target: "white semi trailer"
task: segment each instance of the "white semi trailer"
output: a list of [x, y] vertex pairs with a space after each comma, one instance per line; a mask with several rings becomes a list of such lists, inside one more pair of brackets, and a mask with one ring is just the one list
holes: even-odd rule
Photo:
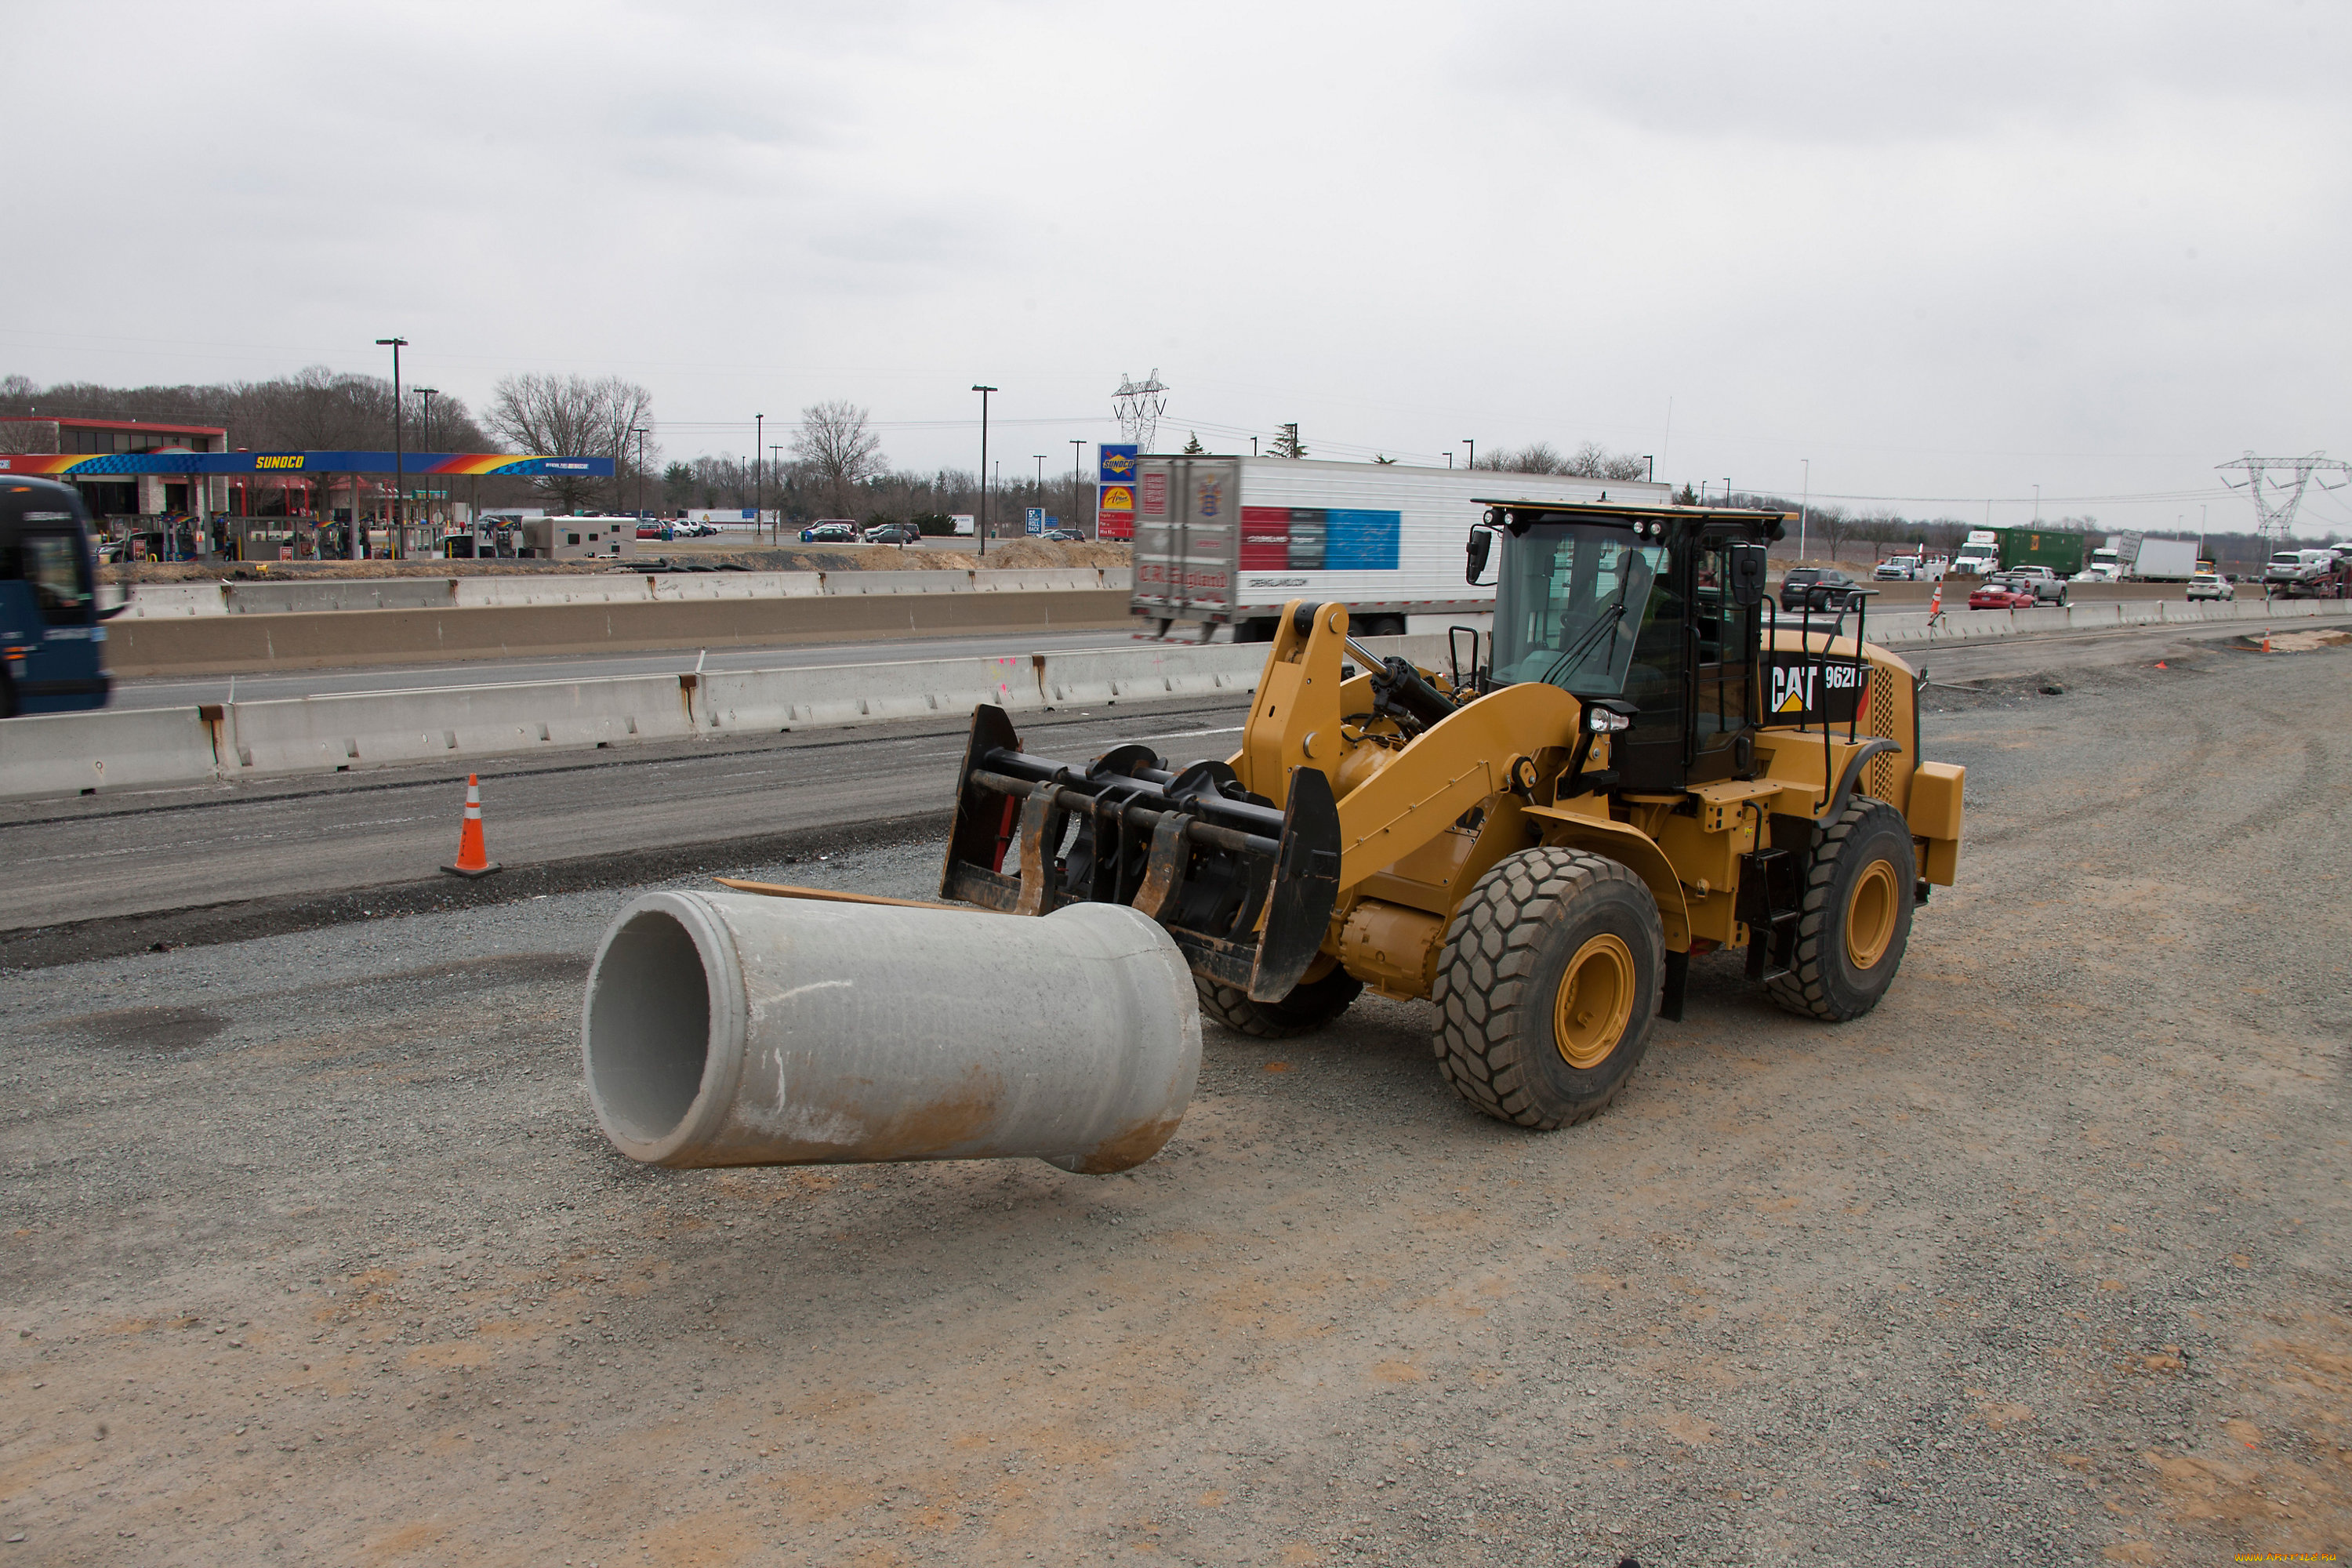
[[1228, 625], [1238, 641], [1269, 640], [1284, 604], [1294, 599], [1346, 603], [1360, 636], [1395, 635], [1412, 629], [1411, 619], [1492, 613], [1494, 588], [1466, 585], [1465, 548], [1483, 500], [1595, 500], [1664, 505], [1672, 500], [1671, 486], [1656, 483], [1265, 457], [1151, 456], [1139, 460], [1136, 488], [1132, 610], [1165, 637], [1176, 626], [1205, 638]]
[[2143, 537], [2138, 540], [2136, 552], [2125, 561], [2125, 575], [2131, 580], [2187, 583], [2197, 572], [2198, 542], [2191, 540]]

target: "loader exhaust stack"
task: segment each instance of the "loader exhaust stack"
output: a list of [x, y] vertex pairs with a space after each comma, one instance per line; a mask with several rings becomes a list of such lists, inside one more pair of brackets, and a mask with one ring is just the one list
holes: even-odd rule
[[1196, 1083], [1202, 1041], [1193, 981], [1175, 941], [1150, 917], [1118, 904], [1073, 904], [1043, 920], [917, 907], [824, 903], [744, 895], [665, 891], [642, 895], [619, 912], [602, 942], [588, 983], [582, 1039], [588, 1089], [604, 1131], [631, 1159], [672, 1167], [849, 1163], [1034, 1156], [1084, 1174], [1121, 1171], [1150, 1158], [1175, 1131]]

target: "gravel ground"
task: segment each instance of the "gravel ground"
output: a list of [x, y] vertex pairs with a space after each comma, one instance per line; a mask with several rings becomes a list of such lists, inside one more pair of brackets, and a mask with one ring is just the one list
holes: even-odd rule
[[[577, 1077], [576, 1018], [587, 953], [619, 898], [584, 892], [11, 974], [0, 982], [6, 1249], [0, 1256], [0, 1563], [2217, 1563], [2232, 1552], [2341, 1550], [2352, 1518], [2352, 1279], [2347, 1279], [2347, 652], [2263, 657], [2215, 649], [2154, 668], [2067, 670], [1934, 695], [1928, 752], [1971, 768], [1962, 886], [1937, 892], [1886, 1005], [1837, 1029], [1777, 1014], [1720, 958], [1695, 968], [1689, 1022], [1664, 1026], [1626, 1098], [1585, 1128], [1531, 1135], [1476, 1117], [1436, 1079], [1426, 1006], [1367, 1000], [1325, 1034], [1269, 1047], [1211, 1027], [1199, 1098], [1170, 1149], [1131, 1174], [1078, 1178], [1035, 1162], [683, 1173], [631, 1167], [596, 1131]], [[937, 870], [931, 849], [898, 846], [749, 872], [919, 897]]]

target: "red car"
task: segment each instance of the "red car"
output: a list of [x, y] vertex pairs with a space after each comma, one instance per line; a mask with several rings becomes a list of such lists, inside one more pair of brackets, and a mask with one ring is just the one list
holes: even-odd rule
[[1982, 584], [1970, 594], [1967, 606], [1973, 610], [2030, 608], [2034, 606], [2037, 598], [2030, 586], [2021, 588], [2001, 579], [1991, 579]]

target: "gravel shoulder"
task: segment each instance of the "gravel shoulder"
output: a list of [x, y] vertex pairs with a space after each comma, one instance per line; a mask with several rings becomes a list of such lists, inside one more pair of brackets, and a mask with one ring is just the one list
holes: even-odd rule
[[[623, 894], [583, 890], [7, 973], [0, 982], [5, 1249], [0, 1249], [0, 1533], [27, 1563], [2213, 1563], [2233, 1552], [2340, 1551], [2352, 1532], [2352, 1279], [2346, 1269], [2352, 652], [2264, 658], [2210, 647], [2150, 666], [2063, 667], [1930, 693], [1928, 753], [1970, 768], [1963, 879], [1920, 912], [1901, 980], [1873, 1016], [1832, 1029], [1778, 1014], [1720, 957], [1694, 967], [1688, 1022], [1665, 1026], [1621, 1102], [1583, 1128], [1534, 1135], [1477, 1117], [1436, 1079], [1427, 1006], [1368, 1000], [1323, 1034], [1271, 1047], [1212, 1027], [1195, 1107], [1164, 1154], [1124, 1176], [1080, 1178], [1035, 1162], [675, 1173], [630, 1166], [597, 1133], [578, 1079], [577, 1016], [587, 953]], [[917, 842], [823, 847], [746, 872], [908, 896], [929, 891], [937, 851]]]

